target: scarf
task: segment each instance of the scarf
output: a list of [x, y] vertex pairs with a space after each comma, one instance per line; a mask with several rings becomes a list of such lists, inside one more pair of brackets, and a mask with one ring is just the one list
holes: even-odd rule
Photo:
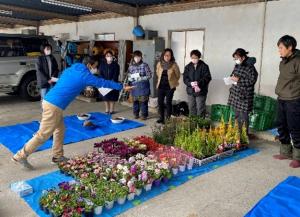
[[163, 69], [164, 70], [169, 70], [172, 66], [174, 63], [175, 62], [166, 62], [163, 60], [160, 61], [160, 62]]

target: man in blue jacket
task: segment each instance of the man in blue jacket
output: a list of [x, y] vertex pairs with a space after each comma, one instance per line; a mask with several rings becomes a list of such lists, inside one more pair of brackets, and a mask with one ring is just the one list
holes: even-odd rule
[[[66, 108], [85, 87], [89, 86], [109, 88], [119, 90], [123, 89], [122, 84], [95, 77], [90, 71], [94, 69], [97, 69], [98, 63], [94, 58], [90, 57], [87, 62], [87, 65], [78, 63], [67, 69], [64, 72], [59, 79], [57, 83], [47, 94], [44, 99], [42, 104], [43, 110], [42, 118], [39, 129], [32, 139], [27, 142], [22, 149], [18, 151], [18, 153], [14, 155], [12, 159], [13, 161], [22, 165], [28, 169], [34, 169], [27, 160], [28, 156], [33, 153], [36, 149], [49, 139], [53, 134], [53, 144], [52, 148], [53, 154], [52, 162], [57, 163], [68, 160], [64, 157], [63, 146], [65, 128], [64, 125], [63, 112]], [[130, 90], [130, 87], [126, 87], [125, 90]]]

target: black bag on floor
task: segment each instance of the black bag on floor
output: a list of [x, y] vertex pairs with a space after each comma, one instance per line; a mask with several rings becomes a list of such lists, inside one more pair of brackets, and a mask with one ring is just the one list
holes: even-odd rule
[[183, 101], [175, 104], [173, 104], [172, 113], [173, 116], [180, 116], [182, 115], [187, 116], [189, 115], [189, 111], [188, 104], [185, 102]]

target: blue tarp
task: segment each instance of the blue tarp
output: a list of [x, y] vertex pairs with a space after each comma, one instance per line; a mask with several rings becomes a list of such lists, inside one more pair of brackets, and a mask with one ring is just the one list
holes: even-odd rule
[[[64, 144], [68, 144], [90, 139], [127, 130], [143, 126], [145, 124], [129, 120], [125, 120], [122, 124], [113, 124], [110, 120], [111, 116], [96, 112], [92, 114], [91, 121], [99, 127], [92, 129], [87, 129], [82, 126], [83, 121], [78, 120], [77, 116], [68, 116], [64, 118], [66, 129]], [[15, 154], [18, 150], [22, 148], [27, 141], [32, 138], [33, 134], [38, 130], [39, 126], [39, 121], [34, 121], [30, 123], [19, 124], [11, 126], [0, 127], [0, 144], [2, 144]], [[45, 144], [38, 148], [38, 152], [39, 151], [51, 148], [52, 144], [52, 138], [50, 138]]]
[[262, 199], [244, 216], [246, 217], [300, 217], [300, 178], [294, 176], [290, 176], [285, 180], [278, 185]]
[[[189, 171], [188, 170], [175, 176], [166, 184], [162, 184], [158, 187], [154, 187], [151, 191], [147, 192], [143, 191], [143, 193], [133, 201], [128, 201], [123, 205], [115, 205], [113, 209], [109, 210], [105, 210], [101, 216], [105, 217], [109, 217], [118, 215], [124, 212], [129, 209], [134, 207], [148, 200], [161, 194], [178, 186], [183, 184], [189, 180], [201, 175], [207, 173], [220, 167], [234, 162], [254, 154], [258, 152], [258, 150], [252, 149], [248, 149], [243, 151], [236, 153], [232, 156], [200, 167], [196, 167]], [[34, 194], [24, 197], [24, 199], [29, 205], [39, 216], [46, 217], [45, 213], [41, 209], [40, 211], [38, 200], [40, 197], [43, 190], [48, 189], [52, 187], [56, 187], [59, 182], [68, 181], [72, 178], [66, 176], [62, 174], [58, 171], [57, 171], [26, 181], [34, 188]]]

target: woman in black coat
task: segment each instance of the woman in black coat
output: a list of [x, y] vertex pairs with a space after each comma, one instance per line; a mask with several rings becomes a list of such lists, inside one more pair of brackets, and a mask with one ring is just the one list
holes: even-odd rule
[[239, 48], [232, 54], [236, 64], [232, 73], [231, 76], [232, 81], [236, 82], [230, 89], [230, 93], [228, 103], [234, 110], [235, 114], [235, 119], [238, 121], [240, 130], [245, 123], [248, 132], [249, 122], [249, 114], [253, 109], [254, 92], [255, 88], [255, 84], [257, 80], [258, 74], [254, 65], [256, 63], [256, 59], [252, 57], [247, 56], [248, 52], [241, 48]]
[[200, 61], [201, 56], [201, 52], [198, 50], [194, 50], [190, 52], [191, 61], [185, 68], [183, 78], [184, 82], [187, 86], [187, 90], [189, 106], [190, 115], [194, 116], [197, 115], [204, 118], [206, 110], [206, 104], [205, 104], [207, 96], [208, 90], [208, 86], [212, 78], [210, 72], [208, 65], [201, 60]]
[[46, 44], [41, 46], [41, 50], [43, 54], [43, 55], [39, 56], [38, 61], [36, 65], [36, 70], [37, 82], [40, 89], [41, 98], [43, 101], [43, 99], [46, 94], [55, 83], [57, 80], [59, 72], [58, 66], [57, 62], [55, 58], [52, 54], [52, 47], [50, 44]]
[[[113, 61], [113, 54], [110, 50], [105, 53], [105, 61], [101, 62], [100, 65], [99, 71], [100, 75], [100, 77], [107, 80], [111, 80], [117, 82], [119, 81], [120, 68], [118, 63], [115, 61]], [[115, 111], [115, 102], [118, 101], [119, 95], [119, 91], [115, 90], [110, 91], [107, 95], [103, 96], [103, 100], [105, 103], [106, 109], [106, 113], [109, 114], [113, 114]]]

